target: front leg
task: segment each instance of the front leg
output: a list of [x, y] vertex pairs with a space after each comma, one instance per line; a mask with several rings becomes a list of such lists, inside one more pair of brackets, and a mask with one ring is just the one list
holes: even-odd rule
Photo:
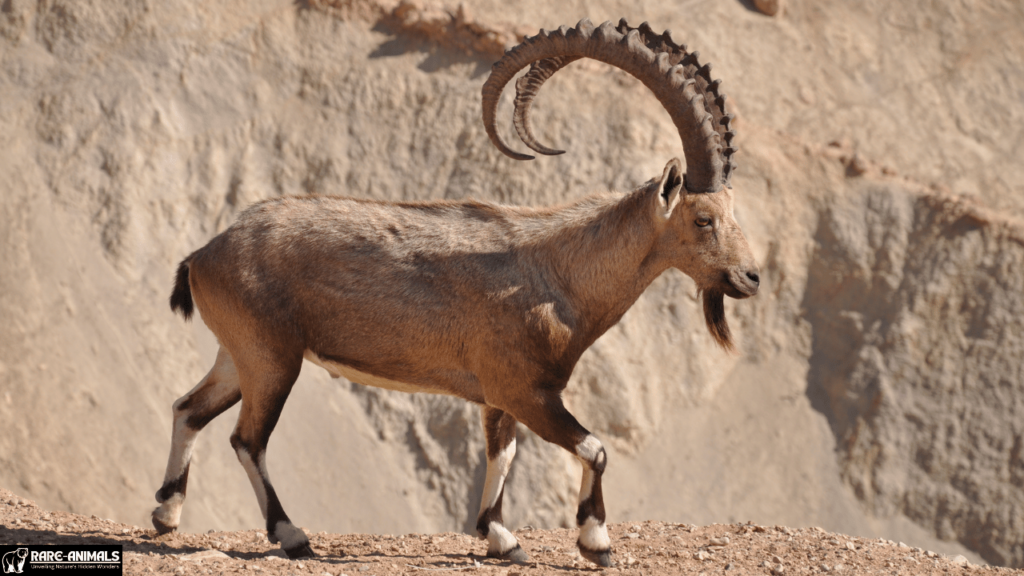
[[607, 463], [606, 453], [600, 440], [584, 428], [564, 406], [559, 395], [551, 393], [546, 396], [532, 395], [518, 398], [509, 407], [517, 419], [545, 440], [563, 447], [577, 457], [583, 465], [583, 474], [578, 506], [577, 521], [580, 531], [577, 543], [581, 556], [603, 567], [612, 567], [610, 538], [607, 531], [605, 510], [603, 500], [601, 479]]
[[515, 537], [503, 524], [501, 511], [504, 482], [516, 451], [515, 429], [516, 421], [510, 414], [485, 405], [482, 410], [482, 417], [487, 445], [487, 469], [477, 526], [477, 530], [481, 537], [488, 539], [488, 549], [487, 556], [508, 560], [523, 565], [529, 561], [528, 556], [518, 543]]
[[601, 479], [607, 463], [606, 453], [600, 441], [594, 435], [589, 435], [576, 446], [575, 453], [583, 465], [583, 471], [577, 516], [577, 523], [580, 529], [578, 547], [582, 556], [598, 565], [606, 567], [611, 567], [611, 557], [610, 540], [606, 525], [606, 516], [603, 500]]

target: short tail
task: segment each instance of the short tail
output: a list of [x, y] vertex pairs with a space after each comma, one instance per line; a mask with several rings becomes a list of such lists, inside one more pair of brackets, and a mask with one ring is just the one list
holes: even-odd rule
[[186, 320], [190, 320], [194, 310], [193, 302], [189, 280], [189, 259], [187, 258], [181, 262], [178, 268], [174, 286], [170, 299], [170, 306], [173, 311], [180, 312]]

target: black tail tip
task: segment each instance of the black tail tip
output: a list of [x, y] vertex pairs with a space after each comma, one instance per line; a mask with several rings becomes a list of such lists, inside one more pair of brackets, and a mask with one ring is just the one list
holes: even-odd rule
[[170, 299], [170, 306], [173, 311], [177, 311], [187, 320], [191, 319], [194, 309], [189, 280], [189, 265], [187, 259], [179, 265], [177, 272], [173, 290]]

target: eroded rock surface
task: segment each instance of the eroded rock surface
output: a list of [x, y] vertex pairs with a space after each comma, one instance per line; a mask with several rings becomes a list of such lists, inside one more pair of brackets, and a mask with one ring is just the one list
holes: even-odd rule
[[[666, 273], [580, 363], [566, 397], [575, 411], [609, 446], [609, 519], [813, 525], [959, 554], [973, 550], [991, 562], [1024, 566], [1021, 436], [1024, 168], [1019, 144], [1024, 136], [1023, 14], [1015, 3], [990, 0], [969, 8], [942, 3], [829, 1], [786, 7], [785, 18], [764, 18], [739, 2], [704, 3], [681, 12], [676, 4], [601, 1], [589, 4], [591, 20], [650, 21], [711, 60], [738, 112], [739, 172], [733, 177], [739, 219], [763, 270], [760, 296], [728, 307], [743, 353], [732, 357], [715, 348], [704, 329], [692, 282], [678, 273]], [[517, 164], [493, 150], [480, 123], [479, 89], [499, 48], [527, 34], [579, 20], [575, 8], [557, 3], [478, 1], [465, 6], [332, 0], [211, 5], [184, 0], [156, 3], [7, 0], [0, 6], [0, 325], [0, 483], [53, 509], [88, 513], [144, 526], [163, 472], [170, 429], [170, 405], [206, 372], [216, 345], [200, 327], [187, 327], [166, 308], [173, 267], [255, 201], [284, 194], [337, 194], [399, 200], [468, 197], [546, 206], [605, 189], [626, 190], [659, 173], [666, 160], [681, 153], [676, 133], [652, 97], [629, 76], [594, 63], [574, 63], [546, 86], [533, 111], [539, 139], [568, 149], [566, 155]], [[315, 531], [400, 533], [471, 529], [484, 474], [477, 410], [456, 400], [367, 390], [306, 367], [270, 445], [269, 470], [291, 518]], [[263, 525], [250, 487], [226, 441], [235, 417], [230, 412], [211, 424], [197, 445], [183, 530], [244, 529]], [[574, 460], [522, 429], [504, 506], [511, 526], [572, 526], [579, 470]], [[508, 93], [500, 117], [512, 114]]]

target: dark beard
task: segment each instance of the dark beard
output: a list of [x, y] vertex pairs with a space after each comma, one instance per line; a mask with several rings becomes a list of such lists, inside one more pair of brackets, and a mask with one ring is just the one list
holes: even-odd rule
[[725, 350], [731, 352], [734, 348], [729, 327], [726, 319], [724, 307], [724, 292], [717, 290], [706, 290], [702, 292], [703, 300], [703, 307], [706, 325], [711, 335], [719, 346]]

